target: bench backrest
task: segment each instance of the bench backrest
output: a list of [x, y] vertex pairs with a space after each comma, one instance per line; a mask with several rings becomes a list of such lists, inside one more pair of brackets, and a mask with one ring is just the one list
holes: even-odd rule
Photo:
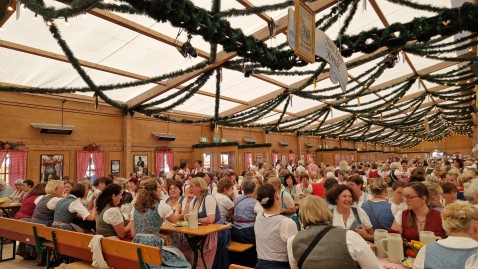
[[47, 227], [45, 230], [50, 232], [52, 235], [52, 240], [55, 245], [55, 249], [58, 254], [60, 254], [72, 257], [91, 262], [92, 260], [92, 254], [88, 246], [90, 242], [94, 235], [82, 233]]
[[138, 261], [139, 261], [139, 255], [141, 256], [141, 260], [145, 263], [149, 264], [160, 265], [162, 264], [161, 252], [160, 248], [146, 245], [129, 242], [107, 238], [102, 238], [101, 242], [103, 255], [108, 265], [109, 266], [115, 268], [140, 268]]
[[31, 245], [35, 245], [35, 239], [33, 231], [33, 227], [45, 227], [45, 225], [41, 224], [12, 219], [8, 218], [0, 217], [0, 237], [2, 237], [21, 242]]

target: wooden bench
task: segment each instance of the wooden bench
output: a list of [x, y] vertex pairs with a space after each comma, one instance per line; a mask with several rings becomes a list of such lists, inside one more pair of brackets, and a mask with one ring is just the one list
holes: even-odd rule
[[231, 243], [229, 247], [228, 248], [229, 251], [236, 252], [243, 252], [255, 246], [253, 245], [255, 244], [248, 244], [240, 243], [235, 241], [231, 241]]
[[234, 264], [231, 264], [229, 268], [230, 269], [253, 269], [252, 267], [248, 267]]
[[[36, 244], [34, 232], [34, 227], [45, 227], [45, 225], [41, 224], [12, 219], [8, 218], [0, 217], [0, 262], [5, 261], [11, 260], [15, 259], [16, 247], [16, 241], [35, 246]], [[3, 260], [3, 238], [9, 239], [13, 241], [13, 252], [11, 257]]]
[[[116, 268], [133, 268], [146, 269], [146, 264], [162, 265], [162, 261], [160, 249], [156, 247], [129, 242], [107, 238], [102, 238], [101, 241], [103, 256], [109, 267]], [[91, 266], [92, 258], [92, 254], [88, 246], [94, 235], [46, 227], [52, 231], [52, 237], [56, 252], [61, 255], [65, 255], [83, 260], [82, 262], [74, 262], [63, 267], [65, 268], [79, 269], [88, 268], [96, 268]]]

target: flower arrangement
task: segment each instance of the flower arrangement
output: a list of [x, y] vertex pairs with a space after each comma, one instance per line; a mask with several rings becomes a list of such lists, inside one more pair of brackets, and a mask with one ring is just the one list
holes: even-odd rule
[[101, 146], [102, 145], [99, 145], [95, 143], [92, 143], [88, 144], [88, 145], [84, 147], [84, 151], [99, 151]]
[[168, 152], [172, 151], [172, 148], [167, 146], [159, 146], [155, 148], [156, 151], [163, 152]]
[[11, 150], [16, 150], [21, 146], [25, 146], [25, 143], [24, 145], [23, 141], [16, 142], [0, 141], [0, 149]]

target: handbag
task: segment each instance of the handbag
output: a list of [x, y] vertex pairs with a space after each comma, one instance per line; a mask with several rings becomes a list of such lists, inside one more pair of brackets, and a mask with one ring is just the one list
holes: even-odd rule
[[172, 246], [172, 240], [170, 236], [168, 235], [154, 232], [147, 223], [144, 216], [144, 213], [141, 213], [142, 220], [147, 230], [152, 234], [157, 235], [155, 236], [160, 236], [163, 240], [163, 246]]

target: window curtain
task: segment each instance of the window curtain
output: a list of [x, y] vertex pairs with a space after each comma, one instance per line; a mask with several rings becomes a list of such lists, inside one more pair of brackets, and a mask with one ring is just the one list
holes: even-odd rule
[[96, 178], [105, 176], [105, 152], [103, 151], [95, 151], [93, 152], [89, 152], [92, 154], [93, 158], [93, 162], [95, 166], [95, 170]]
[[272, 155], [272, 159], [274, 166], [277, 162], [279, 157], [278, 158], [278, 153], [275, 152], [275, 154], [273, 151]]
[[174, 165], [174, 153], [172, 152], [167, 152], [165, 153], [166, 157], [166, 161], [170, 170], [171, 171]]
[[[16, 186], [15, 185], [15, 180], [19, 179], [25, 179], [26, 177], [26, 160], [27, 152], [25, 151], [11, 151], [9, 152], [10, 160], [9, 172], [10, 176], [9, 185], [12, 187]], [[6, 157], [3, 157], [2, 162], [3, 160]]]
[[295, 154], [294, 153], [290, 153], [289, 152], [288, 157], [289, 162], [291, 160], [295, 160]]
[[248, 152], [246, 152], [245, 154], [244, 152], [244, 156], [245, 170], [248, 171], [249, 171], [250, 167], [251, 167], [252, 157], [252, 153]]
[[91, 152], [83, 151], [77, 151], [77, 181], [79, 181], [83, 179], [83, 178], [86, 174], [88, 167]]
[[306, 159], [307, 161], [307, 163], [311, 163], [313, 160], [313, 158], [312, 153], [307, 153]]
[[162, 151], [157, 151], [156, 154], [156, 162], [155, 169], [156, 175], [160, 176], [160, 173], [163, 163], [164, 156], [164, 152]]

